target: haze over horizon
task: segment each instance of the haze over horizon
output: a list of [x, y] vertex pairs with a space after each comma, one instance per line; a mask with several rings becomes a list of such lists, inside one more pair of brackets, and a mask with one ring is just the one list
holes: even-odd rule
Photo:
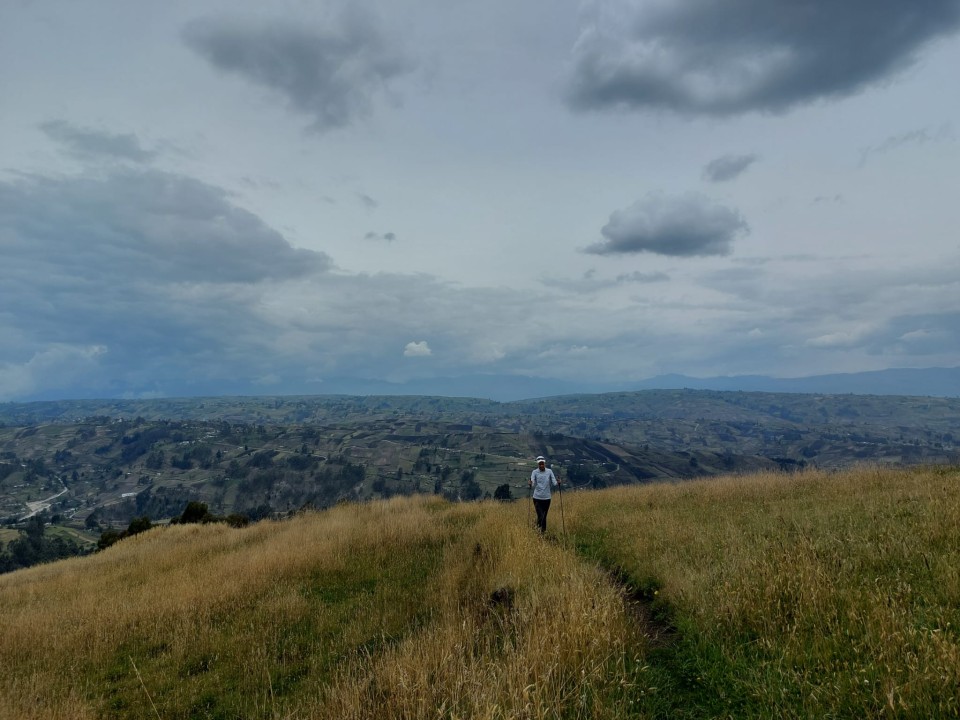
[[334, 379], [430, 385], [454, 377], [503, 376], [582, 385], [630, 384], [661, 375], [802, 377], [903, 368], [960, 367], [960, 92], [960, 1], [632, 0], [457, 4], [435, 0], [305, 2], [26, 0], [0, 6], [0, 134], [0, 402], [63, 397], [146, 397], [329, 392]]

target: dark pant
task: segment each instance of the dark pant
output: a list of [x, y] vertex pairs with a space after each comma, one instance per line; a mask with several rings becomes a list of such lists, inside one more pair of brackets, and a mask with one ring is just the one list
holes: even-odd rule
[[534, 498], [533, 501], [535, 507], [537, 518], [537, 527], [542, 534], [546, 531], [546, 521], [551, 501], [550, 499], [538, 499]]

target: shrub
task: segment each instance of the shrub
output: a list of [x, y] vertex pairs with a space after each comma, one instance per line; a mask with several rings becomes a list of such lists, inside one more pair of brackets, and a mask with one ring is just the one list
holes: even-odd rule
[[183, 512], [176, 521], [183, 524], [209, 522], [211, 517], [206, 503], [195, 501], [189, 501]]

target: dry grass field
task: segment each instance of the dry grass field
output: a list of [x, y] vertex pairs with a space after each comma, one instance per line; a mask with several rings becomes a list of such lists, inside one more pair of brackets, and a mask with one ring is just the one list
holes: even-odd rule
[[347, 506], [239, 529], [218, 525], [185, 525], [154, 529], [121, 542], [100, 554], [0, 575], [0, 718], [347, 718], [950, 717], [959, 714], [960, 640], [960, 471], [946, 468], [903, 470], [860, 469], [836, 474], [760, 475], [572, 493], [555, 498], [546, 539], [529, 527], [527, 501], [452, 504], [426, 496]]
[[864, 468], [836, 474], [761, 475], [577, 496], [567, 516], [582, 551], [609, 566], [621, 567], [664, 620], [675, 625], [675, 641], [649, 661], [660, 687], [659, 698], [646, 706], [674, 717], [956, 717], [960, 712], [960, 470], [945, 468], [900, 470]]

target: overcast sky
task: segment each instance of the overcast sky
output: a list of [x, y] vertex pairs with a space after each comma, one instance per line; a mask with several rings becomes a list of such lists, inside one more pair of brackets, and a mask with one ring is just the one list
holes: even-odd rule
[[0, 13], [0, 399], [239, 393], [329, 393], [344, 376], [394, 381], [476, 374], [508, 374], [578, 381], [631, 381], [661, 374], [802, 376], [825, 373], [960, 364], [960, 0], [634, 0], [629, 2], [402, 0], [252, 2], [247, 0], [4, 0]]

